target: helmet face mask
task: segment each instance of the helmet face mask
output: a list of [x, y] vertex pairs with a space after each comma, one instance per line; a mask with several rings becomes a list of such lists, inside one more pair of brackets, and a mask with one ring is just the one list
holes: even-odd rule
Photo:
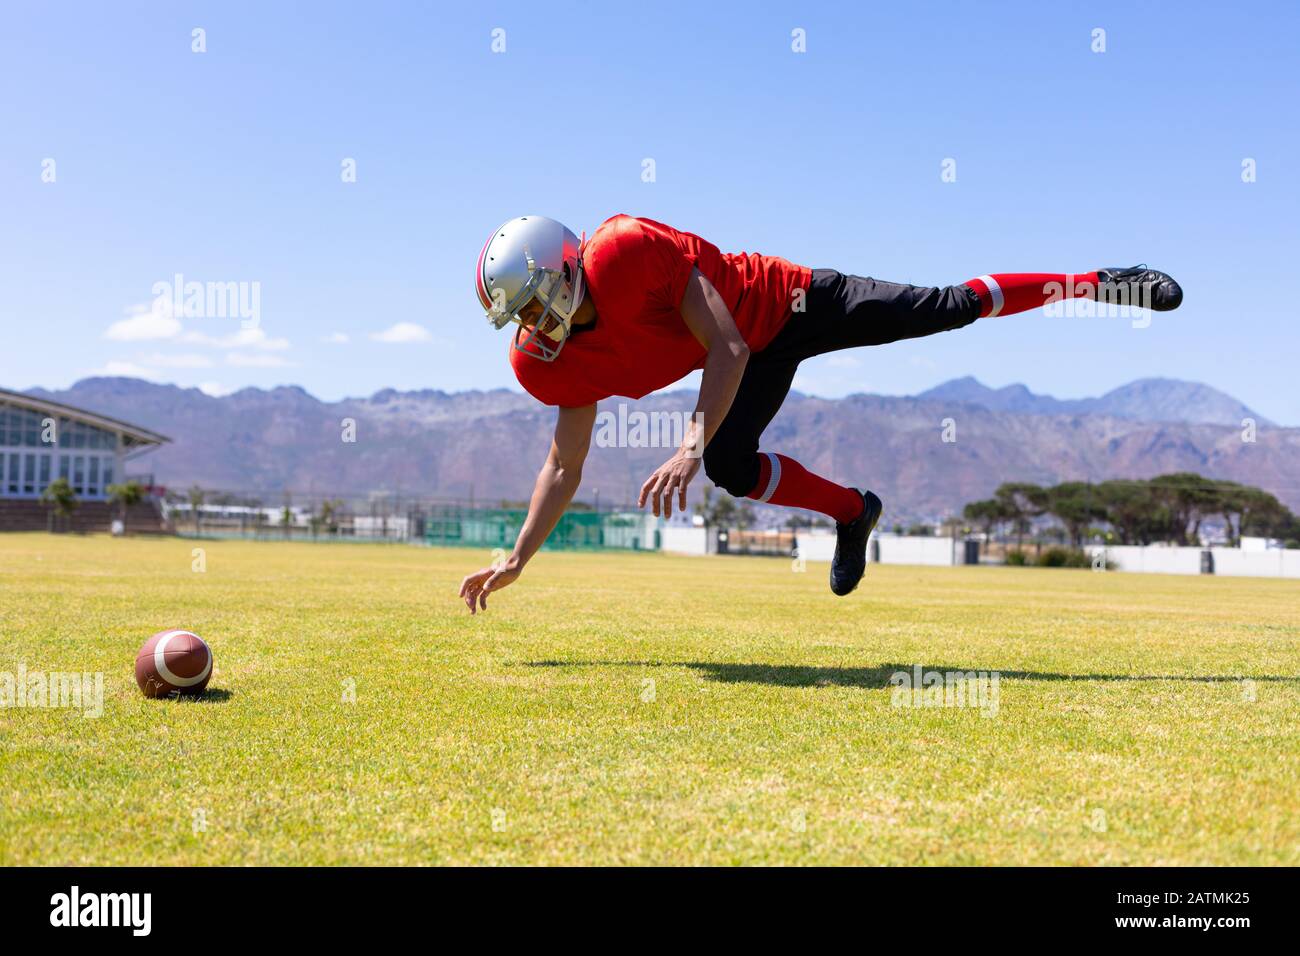
[[[489, 322], [498, 330], [512, 323], [516, 324], [514, 347], [532, 357], [549, 363], [558, 356], [570, 333], [573, 317], [581, 303], [585, 292], [582, 262], [582, 241], [556, 220], [532, 216], [509, 220], [492, 233], [480, 254], [476, 280], [478, 295]], [[526, 320], [518, 313], [535, 299], [543, 311], [536, 319]]]

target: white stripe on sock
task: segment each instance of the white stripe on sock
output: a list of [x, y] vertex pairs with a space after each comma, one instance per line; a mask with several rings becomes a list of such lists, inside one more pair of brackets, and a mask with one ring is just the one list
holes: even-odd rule
[[780, 480], [781, 472], [781, 467], [778, 457], [772, 453], [764, 453], [768, 459], [770, 464], [770, 473], [768, 483], [763, 493], [758, 499], [760, 502], [768, 502], [776, 490]]
[[1003, 293], [999, 285], [991, 275], [984, 275], [979, 277], [979, 281], [982, 281], [986, 286], [992, 300], [992, 308], [989, 313], [989, 317], [998, 315], [1004, 304], [1004, 298]]

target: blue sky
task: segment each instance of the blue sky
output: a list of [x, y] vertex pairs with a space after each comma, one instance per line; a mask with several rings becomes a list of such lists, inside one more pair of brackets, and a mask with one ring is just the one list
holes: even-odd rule
[[[0, 263], [5, 348], [0, 350], [0, 385], [62, 387], [87, 374], [124, 373], [216, 391], [294, 383], [325, 399], [382, 389], [513, 387], [504, 337], [484, 323], [472, 292], [472, 267], [486, 233], [510, 215], [547, 214], [589, 231], [615, 211], [650, 216], [702, 234], [726, 250], [775, 253], [808, 265], [921, 284], [947, 284], [987, 272], [1079, 270], [1145, 261], [1174, 273], [1187, 291], [1183, 309], [1137, 329], [1127, 319], [1020, 317], [984, 321], [957, 333], [805, 363], [796, 386], [813, 394], [913, 393], [961, 374], [1067, 397], [1097, 394], [1137, 377], [1157, 375], [1207, 381], [1282, 423], [1300, 424], [1300, 322], [1293, 296], [1300, 202], [1296, 4], [1154, 3], [696, 3], [612, 4], [57, 3], [9, 5], [0, 16]], [[261, 325], [243, 330], [237, 318], [148, 315], [155, 284], [179, 274], [189, 281], [258, 283]], [[807, 53], [791, 52], [793, 29], [806, 30]], [[957, 182], [941, 182], [941, 163], [956, 160]], [[205, 30], [206, 53], [191, 52], [193, 28]], [[656, 182], [642, 182], [642, 159], [655, 159]], [[356, 160], [356, 183], [341, 181], [344, 159]], [[1244, 159], [1255, 160], [1258, 181], [1242, 182]], [[1092, 52], [1094, 28], [1105, 29], [1105, 53]], [[495, 28], [505, 30], [505, 53], [491, 51]]]

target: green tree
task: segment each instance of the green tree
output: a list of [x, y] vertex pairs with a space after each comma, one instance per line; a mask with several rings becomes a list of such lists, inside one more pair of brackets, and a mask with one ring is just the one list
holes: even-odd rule
[[286, 491], [284, 497], [283, 505], [280, 514], [280, 523], [283, 535], [287, 540], [290, 536], [294, 517], [292, 509], [292, 500], [291, 493]]
[[319, 517], [320, 522], [329, 534], [337, 534], [338, 528], [338, 512], [342, 506], [342, 502], [335, 499], [326, 499], [321, 503]]
[[1260, 491], [1262, 497], [1252, 502], [1248, 511], [1242, 513], [1239, 522], [1239, 533], [1256, 536], [1278, 538], [1284, 540], [1300, 537], [1300, 520], [1284, 505], [1271, 495]]
[[803, 514], [796, 510], [791, 509], [788, 515], [784, 526], [793, 533], [797, 534], [801, 528], [809, 528], [813, 526], [812, 519], [807, 515]]
[[1017, 550], [1021, 549], [1024, 534], [1030, 530], [1033, 519], [1044, 514], [1046, 503], [1046, 491], [1036, 484], [1025, 482], [1009, 482], [1001, 485], [995, 490], [994, 496], [1001, 504], [1007, 517], [1013, 524], [1017, 542]]
[[200, 531], [201, 509], [206, 499], [204, 490], [196, 484], [190, 488], [187, 497], [192, 510], [194, 522], [194, 531], [197, 536]]
[[1285, 524], [1285, 518], [1291, 515], [1289, 510], [1273, 495], [1261, 489], [1225, 480], [1213, 482], [1219, 497], [1217, 509], [1224, 516], [1229, 546], [1239, 546], [1243, 528], [1253, 521], [1256, 515], [1263, 516], [1274, 524]]
[[1093, 486], [1089, 483], [1074, 481], [1058, 484], [1045, 490], [1044, 510], [1057, 518], [1065, 527], [1070, 543], [1080, 547], [1083, 543], [1087, 530], [1094, 521], [1107, 519], [1107, 511], [1102, 502], [1093, 493]]
[[968, 531], [968, 529], [964, 529], [962, 519], [957, 516], [950, 515], [943, 518], [940, 523], [940, 537], [958, 538]]
[[1176, 544], [1186, 545], [1199, 543], [1199, 526], [1206, 515], [1216, 513], [1221, 500], [1213, 481], [1194, 473], [1182, 472], [1155, 477], [1148, 483], [1157, 502], [1168, 510], [1170, 517], [1169, 533]]
[[1008, 512], [1005, 502], [996, 498], [992, 498], [969, 503], [965, 506], [962, 513], [965, 520], [981, 528], [987, 541], [991, 542], [994, 536], [994, 530], [1006, 521], [1012, 520], [1014, 516]]
[[695, 513], [702, 518], [706, 529], [717, 526], [728, 526], [734, 521], [737, 512], [735, 500], [731, 496], [712, 486], [706, 486], [703, 490], [700, 501], [695, 505]]
[[119, 507], [123, 529], [125, 533], [128, 512], [129, 508], [139, 503], [143, 498], [143, 488], [137, 480], [130, 480], [123, 483], [109, 484], [106, 489], [110, 503], [116, 503]]
[[72, 515], [80, 504], [71, 485], [65, 477], [59, 477], [50, 483], [42, 494], [42, 501], [51, 506], [50, 517], [50, 528], [52, 532], [58, 530], [56, 519], [60, 519], [65, 526], [69, 525]]
[[702, 490], [699, 499], [695, 504], [693, 509], [695, 514], [701, 518], [706, 531], [712, 526], [712, 511], [715, 488], [710, 485], [705, 485]]
[[1155, 498], [1147, 482], [1126, 480], [1108, 480], [1093, 487], [1095, 499], [1105, 512], [1105, 520], [1111, 525], [1123, 545], [1148, 545], [1163, 533], [1170, 523], [1169, 514]]

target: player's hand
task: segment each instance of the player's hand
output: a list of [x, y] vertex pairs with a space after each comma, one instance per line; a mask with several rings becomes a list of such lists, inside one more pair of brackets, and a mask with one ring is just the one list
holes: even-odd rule
[[478, 609], [486, 609], [488, 593], [505, 587], [517, 579], [522, 572], [522, 568], [517, 566], [504, 565], [484, 568], [465, 577], [462, 582], [459, 594], [474, 615]]
[[654, 515], [668, 517], [672, 516], [674, 492], [678, 499], [678, 510], [684, 513], [686, 509], [686, 490], [689, 483], [699, 471], [701, 461], [698, 456], [689, 456], [679, 451], [648, 478], [641, 488], [638, 500], [638, 508], [644, 507], [648, 497], [651, 502]]

